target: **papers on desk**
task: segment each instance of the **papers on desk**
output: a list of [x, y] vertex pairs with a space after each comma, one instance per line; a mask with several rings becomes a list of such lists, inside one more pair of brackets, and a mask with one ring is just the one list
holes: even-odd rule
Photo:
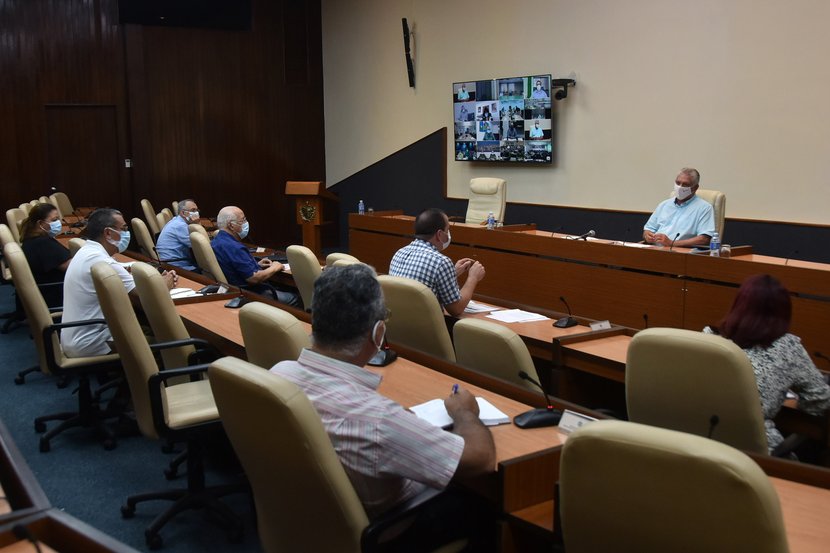
[[287, 263], [283, 263], [283, 269], [281, 269], [285, 272], [290, 272], [290, 265]]
[[[409, 409], [420, 418], [442, 428], [447, 428], [452, 426], [453, 422], [446, 410], [443, 399], [435, 399], [412, 407]], [[492, 426], [509, 423], [511, 419], [487, 400], [481, 397], [476, 397], [480, 412], [479, 417], [482, 423], [487, 426]]]
[[501, 322], [510, 323], [519, 323], [528, 322], [549, 320], [549, 318], [540, 314], [525, 311], [518, 309], [505, 309], [487, 315], [487, 317]]
[[470, 314], [484, 313], [488, 313], [499, 310], [504, 308], [485, 304], [477, 302], [470, 300], [464, 312]]
[[636, 242], [615, 242], [615, 244], [618, 244], [626, 247], [639, 248], [652, 248], [653, 246], [649, 244], [640, 243]]
[[178, 299], [195, 296], [199, 296], [198, 292], [189, 288], [174, 288], [170, 290], [170, 296], [174, 299]]

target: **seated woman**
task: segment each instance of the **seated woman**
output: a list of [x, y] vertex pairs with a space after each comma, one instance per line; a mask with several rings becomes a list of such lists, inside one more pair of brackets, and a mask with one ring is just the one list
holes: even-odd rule
[[798, 408], [812, 414], [820, 414], [830, 406], [830, 387], [812, 361], [798, 337], [788, 332], [791, 320], [791, 301], [789, 292], [778, 280], [769, 275], [754, 275], [743, 282], [730, 310], [717, 326], [705, 327], [704, 332], [718, 334], [730, 339], [746, 352], [754, 369], [765, 419], [767, 440], [770, 452], [785, 439], [772, 422], [785, 401], [787, 391], [791, 390], [798, 395]]
[[[61, 232], [62, 225], [56, 207], [47, 203], [39, 203], [31, 209], [28, 218], [23, 222], [21, 230], [22, 249], [27, 259], [35, 280], [39, 284], [62, 283], [71, 257], [69, 250], [54, 238]], [[46, 304], [50, 307], [61, 307], [63, 302], [63, 285], [58, 285], [40, 287]]]

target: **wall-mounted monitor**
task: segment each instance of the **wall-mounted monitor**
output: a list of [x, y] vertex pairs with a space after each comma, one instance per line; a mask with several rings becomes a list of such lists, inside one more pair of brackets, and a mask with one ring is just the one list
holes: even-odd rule
[[551, 132], [551, 74], [452, 83], [455, 148], [455, 160], [460, 161], [492, 161], [531, 163], [552, 163]]

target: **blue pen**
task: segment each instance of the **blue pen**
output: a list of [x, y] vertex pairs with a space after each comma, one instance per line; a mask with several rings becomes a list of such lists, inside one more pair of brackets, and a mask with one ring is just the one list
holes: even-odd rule
[[457, 394], [459, 387], [457, 383], [455, 384], [454, 384], [452, 388], [452, 392], [453, 394]]

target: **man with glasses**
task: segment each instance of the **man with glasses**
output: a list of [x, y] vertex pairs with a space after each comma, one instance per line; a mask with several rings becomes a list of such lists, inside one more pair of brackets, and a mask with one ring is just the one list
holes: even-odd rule
[[[88, 222], [83, 234], [87, 240], [71, 260], [64, 279], [64, 300], [62, 322], [68, 323], [93, 319], [105, 319], [91, 278], [91, 269], [96, 263], [104, 262], [112, 266], [121, 279], [128, 293], [134, 294], [135, 285], [132, 277], [128, 270], [112, 257], [117, 253], [121, 253], [126, 250], [130, 242], [130, 232], [122, 214], [117, 210], [109, 208], [95, 210], [89, 217]], [[68, 357], [78, 357], [102, 355], [112, 352], [111, 344], [112, 338], [106, 324], [70, 327], [63, 329], [60, 336], [62, 348]], [[163, 275], [169, 288], [174, 288], [178, 278], [174, 271], [165, 271]]]
[[177, 216], [164, 226], [157, 241], [156, 250], [160, 261], [191, 271], [196, 270], [196, 265], [192, 255], [188, 224], [192, 223], [199, 224], [200, 215], [198, 207], [193, 199], [186, 199], [178, 202], [179, 210]]
[[709, 202], [695, 195], [699, 187], [700, 175], [695, 168], [683, 168], [675, 179], [673, 196], [659, 204], [643, 228], [643, 238], [646, 243], [664, 246], [692, 247], [707, 246], [716, 229], [713, 208]]
[[[451, 237], [448, 217], [441, 209], [430, 208], [418, 215], [415, 221], [415, 240], [395, 253], [390, 264], [389, 275], [415, 279], [431, 289], [442, 306], [453, 316], [457, 317], [461, 315], [472, 297], [476, 286], [485, 277], [485, 270], [482, 264], [469, 258], [462, 258], [454, 264], [449, 258], [440, 252], [447, 248], [451, 242]], [[457, 279], [467, 272], [467, 278], [463, 286], [459, 286]]]

